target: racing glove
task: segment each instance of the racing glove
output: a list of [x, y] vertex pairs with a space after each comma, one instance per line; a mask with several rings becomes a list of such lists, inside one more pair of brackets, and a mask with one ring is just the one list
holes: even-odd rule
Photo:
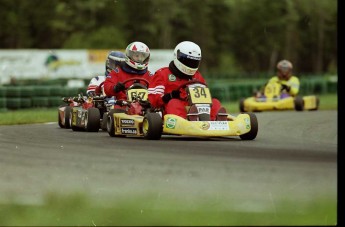
[[285, 91], [289, 92], [291, 88], [290, 86], [286, 84], [282, 84], [282, 90], [287, 90]]
[[170, 93], [166, 93], [168, 94], [163, 95], [162, 99], [164, 103], [168, 103], [171, 99], [176, 98], [174, 99], [179, 99], [180, 97], [180, 91], [178, 90], [174, 90]]
[[114, 92], [117, 93], [121, 91], [124, 91], [125, 89], [125, 85], [123, 83], [119, 82], [113, 87]]

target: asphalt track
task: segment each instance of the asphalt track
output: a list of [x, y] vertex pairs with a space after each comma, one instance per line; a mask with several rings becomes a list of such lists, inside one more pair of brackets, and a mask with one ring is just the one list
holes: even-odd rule
[[100, 199], [106, 203], [107, 198], [149, 194], [159, 197], [184, 199], [187, 205], [203, 199], [211, 199], [217, 202], [231, 202], [238, 210], [259, 209], [265, 206], [273, 206], [276, 199], [305, 200], [309, 201], [321, 196], [337, 200], [337, 168], [338, 134], [337, 111], [306, 111], [302, 112], [288, 111], [286, 112], [270, 112], [256, 113], [259, 125], [258, 137], [252, 141], [242, 141], [239, 137], [219, 138], [205, 138], [178, 136], [164, 136], [158, 141], [148, 141], [141, 138], [112, 138], [105, 132], [75, 132], [70, 129], [60, 129], [57, 123], [7, 126], [0, 126], [0, 201], [14, 200], [23, 203], [40, 203], [46, 193], [53, 192], [64, 194], [82, 192], [94, 199]]

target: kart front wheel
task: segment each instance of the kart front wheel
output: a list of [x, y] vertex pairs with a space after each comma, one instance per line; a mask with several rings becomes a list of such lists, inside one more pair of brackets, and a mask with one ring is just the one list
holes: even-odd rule
[[302, 97], [298, 96], [296, 98], [295, 96], [294, 102], [294, 106], [296, 111], [303, 111], [304, 107], [304, 101]]
[[156, 113], [147, 113], [144, 118], [143, 121], [142, 127], [144, 138], [150, 140], [159, 140], [161, 137], [163, 129], [163, 122], [160, 114]]
[[87, 109], [87, 113], [85, 121], [85, 130], [89, 132], [98, 132], [100, 127], [100, 112], [98, 108], [96, 108], [92, 107], [92, 108]]
[[258, 131], [258, 123], [256, 115], [253, 113], [248, 113], [249, 117], [250, 117], [250, 121], [251, 129], [250, 131], [242, 135], [240, 135], [240, 138], [243, 140], [254, 140], [256, 138]]

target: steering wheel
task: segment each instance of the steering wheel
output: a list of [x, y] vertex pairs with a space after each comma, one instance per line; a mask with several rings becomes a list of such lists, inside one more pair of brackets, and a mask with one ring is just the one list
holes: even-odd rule
[[[126, 90], [130, 88], [142, 88], [147, 89], [149, 85], [149, 83], [146, 79], [142, 78], [135, 77], [137, 78], [131, 78], [126, 80], [122, 82], [125, 86], [125, 88]], [[131, 82], [134, 81], [131, 85], [126, 86], [127, 83]], [[143, 82], [146, 84], [144, 85], [139, 82]]]

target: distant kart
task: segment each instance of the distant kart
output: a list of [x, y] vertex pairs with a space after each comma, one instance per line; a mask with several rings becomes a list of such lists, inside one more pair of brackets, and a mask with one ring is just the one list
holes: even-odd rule
[[[153, 111], [150, 108], [144, 109], [138, 100], [147, 101], [147, 89], [137, 87], [134, 83], [127, 91], [128, 97], [131, 97], [129, 101], [129, 108], [125, 111], [119, 109], [110, 110], [107, 122], [107, 130], [110, 136], [142, 136], [146, 139], [157, 140], [161, 138], [162, 134], [198, 136], [208, 137], [237, 136], [244, 140], [252, 140], [256, 138], [258, 130], [258, 124], [256, 116], [252, 113], [246, 114], [240, 114], [236, 117], [226, 113], [220, 113], [222, 115], [218, 121], [210, 121], [210, 115], [212, 100], [209, 89], [202, 83], [198, 81], [190, 81], [179, 88], [187, 91], [186, 96], [193, 111], [189, 111], [188, 120], [172, 114], [166, 114], [162, 120], [162, 114], [159, 110]], [[142, 96], [139, 95], [141, 92]]]
[[319, 106], [319, 102], [320, 102], [318, 97], [314, 95], [303, 96], [303, 97], [299, 96], [293, 97], [286, 94], [282, 92], [282, 84], [275, 82], [270, 82], [265, 86], [263, 95], [258, 97], [254, 97], [242, 98], [239, 103], [239, 108], [241, 112], [254, 112], [269, 111], [292, 110], [300, 111], [307, 110], [318, 110]]
[[72, 128], [73, 131], [79, 131], [98, 132], [100, 128], [106, 131], [106, 122], [103, 121], [103, 115], [104, 117], [110, 108], [106, 101], [104, 96], [89, 96], [87, 97], [80, 94], [78, 97], [68, 98], [63, 98], [67, 105], [59, 107], [59, 126], [62, 128]]
[[70, 129], [71, 127], [71, 123], [70, 121], [72, 109], [75, 106], [81, 105], [79, 103], [74, 101], [74, 98], [70, 97], [65, 97], [61, 99], [66, 103], [64, 104], [59, 106], [58, 109], [58, 124], [60, 127], [61, 128]]

